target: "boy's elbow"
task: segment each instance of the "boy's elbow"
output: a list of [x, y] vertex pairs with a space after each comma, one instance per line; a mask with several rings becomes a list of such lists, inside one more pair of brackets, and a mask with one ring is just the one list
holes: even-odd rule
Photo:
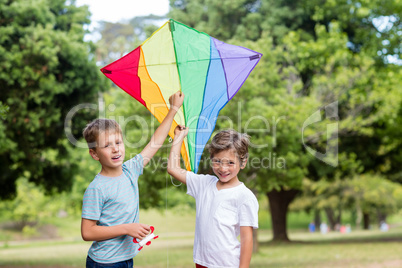
[[91, 228], [89, 224], [88, 226], [88, 220], [84, 220], [84, 218], [81, 225], [81, 236], [84, 241], [94, 241], [93, 236], [91, 233]]
[[182, 183], [186, 184], [186, 170], [179, 168], [167, 168], [167, 170], [168, 174], [172, 176], [175, 179], [181, 182]]
[[175, 172], [174, 173], [175, 169], [172, 167], [168, 166], [167, 169], [168, 174], [172, 176], [174, 176]]
[[168, 167], [167, 170], [168, 174], [174, 178], [180, 180], [180, 175], [181, 169], [179, 168], [172, 167]]
[[171, 162], [171, 160], [170, 158], [167, 164], [167, 170], [168, 174], [172, 175], [173, 177], [173, 174], [177, 168], [175, 165], [175, 163]]
[[85, 241], [92, 241], [90, 238], [90, 237], [87, 232], [86, 233], [83, 229], [81, 232], [82, 239]]

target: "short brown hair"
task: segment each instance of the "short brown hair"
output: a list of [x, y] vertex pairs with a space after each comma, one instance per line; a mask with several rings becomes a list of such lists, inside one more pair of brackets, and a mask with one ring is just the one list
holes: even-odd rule
[[248, 147], [250, 142], [249, 139], [249, 135], [238, 132], [232, 129], [231, 129], [221, 131], [214, 136], [209, 147], [210, 158], [214, 157], [214, 155], [222, 151], [229, 150], [233, 150], [239, 158], [242, 165], [247, 160], [249, 155], [248, 152]]
[[83, 131], [83, 135], [88, 145], [89, 149], [93, 149], [96, 148], [98, 138], [100, 133], [102, 133], [106, 131], [116, 132], [121, 134], [122, 132], [120, 126], [115, 120], [107, 119], [95, 119], [87, 125]]

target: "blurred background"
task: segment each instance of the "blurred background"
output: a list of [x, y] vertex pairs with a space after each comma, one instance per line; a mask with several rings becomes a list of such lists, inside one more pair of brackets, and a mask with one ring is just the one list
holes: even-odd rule
[[[239, 177], [256, 195], [260, 203], [259, 229], [254, 232], [255, 243], [251, 267], [402, 267], [402, 118], [402, 2], [397, 0], [220, 0], [184, 0], [136, 1], [0, 0], [0, 267], [84, 267], [89, 243], [81, 240], [80, 221], [82, 199], [85, 189], [100, 170], [100, 165], [90, 157], [83, 143], [82, 129], [97, 116], [123, 121], [127, 158], [140, 152], [149, 140], [158, 123], [143, 106], [104, 77], [99, 69], [133, 50], [170, 18], [176, 20], [225, 42], [246, 47], [264, 54], [261, 60], [237, 94], [220, 113], [215, 131], [230, 127], [251, 135], [250, 161]], [[165, 145], [146, 168], [140, 180], [140, 221], [155, 226], [155, 231], [160, 237], [138, 254], [134, 261], [136, 267], [192, 267], [192, 246], [195, 221], [195, 204], [193, 199], [185, 194], [187, 188], [173, 181], [166, 173], [166, 162], [171, 143], [168, 138]], [[211, 173], [206, 152], [199, 173]]]

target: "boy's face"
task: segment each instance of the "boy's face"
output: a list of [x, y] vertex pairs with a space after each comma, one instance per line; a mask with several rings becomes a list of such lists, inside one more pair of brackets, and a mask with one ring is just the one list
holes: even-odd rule
[[212, 167], [213, 171], [220, 181], [222, 183], [229, 184], [233, 183], [234, 184], [238, 182], [238, 178], [237, 176], [240, 170], [244, 168], [241, 164], [240, 160], [236, 154], [233, 150], [226, 150], [218, 153], [214, 155], [215, 156], [211, 159]]
[[106, 131], [99, 134], [97, 141], [97, 147], [94, 149], [90, 149], [90, 153], [92, 157], [100, 162], [102, 166], [102, 170], [112, 171], [120, 168], [124, 161], [125, 153], [125, 149], [121, 133], [117, 132], [112, 132]]

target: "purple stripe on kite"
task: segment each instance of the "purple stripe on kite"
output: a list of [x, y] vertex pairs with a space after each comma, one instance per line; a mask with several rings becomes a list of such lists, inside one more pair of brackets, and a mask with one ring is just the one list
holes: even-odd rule
[[225, 74], [228, 87], [228, 98], [230, 101], [238, 91], [258, 62], [262, 54], [246, 48], [238, 46], [227, 44], [219, 40], [212, 38], [221, 58]]

